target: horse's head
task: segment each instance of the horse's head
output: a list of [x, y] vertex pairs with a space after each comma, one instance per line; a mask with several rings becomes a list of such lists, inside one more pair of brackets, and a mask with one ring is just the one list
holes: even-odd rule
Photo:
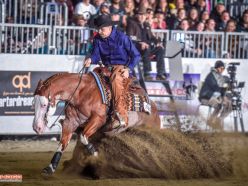
[[[48, 116], [52, 116], [55, 113], [56, 109], [56, 104], [52, 103], [50, 98], [49, 97], [51, 96], [45, 97], [47, 96], [40, 94], [36, 94], [40, 91], [37, 91], [36, 89], [35, 96], [33, 101], [33, 105], [35, 110], [35, 114], [33, 122], [33, 130], [38, 134], [42, 134], [47, 126], [48, 120]], [[40, 81], [37, 88], [39, 90], [39, 89], [42, 85], [41, 84], [42, 82]]]

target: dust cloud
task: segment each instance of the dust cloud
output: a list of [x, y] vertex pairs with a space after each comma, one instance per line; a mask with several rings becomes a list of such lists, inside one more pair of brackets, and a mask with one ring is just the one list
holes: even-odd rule
[[209, 141], [214, 141], [211, 136], [211, 134], [198, 133], [188, 134], [180, 133], [176, 131], [167, 129], [165, 130], [160, 130], [151, 128], [142, 127], [138, 128], [132, 128], [116, 136], [91, 139], [97, 148], [99, 153], [98, 157], [89, 156], [83, 145], [78, 141], [74, 150], [72, 159], [68, 161], [64, 162], [64, 172], [73, 174], [77, 173], [83, 176], [96, 179], [103, 178], [153, 178], [176, 179], [209, 178], [218, 178], [227, 176], [232, 174], [232, 169], [227, 157], [223, 155], [223, 153], [218, 143], [210, 143]]

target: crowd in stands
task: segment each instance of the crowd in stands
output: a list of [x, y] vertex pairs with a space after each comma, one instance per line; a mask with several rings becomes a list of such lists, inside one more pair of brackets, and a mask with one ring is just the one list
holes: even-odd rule
[[[67, 11], [60, 11], [53, 22], [50, 20], [45, 22], [41, 22], [34, 13], [42, 9], [35, 7], [36, 3], [31, 3], [31, 7], [27, 7], [23, 13], [29, 21], [23, 21], [19, 16], [17, 20], [10, 14], [6, 16], [5, 23], [15, 23], [15, 19], [17, 23], [42, 24], [52, 24], [61, 26], [65, 25], [74, 26], [87, 27], [94, 28], [94, 21], [97, 16], [104, 14], [110, 16], [115, 27], [125, 32], [131, 36], [129, 28], [136, 24], [140, 24], [139, 17], [141, 8], [145, 23], [145, 25], [151, 29], [175, 30], [190, 31], [197, 31], [201, 32], [205, 31], [210, 32], [248, 32], [248, 8], [238, 15], [231, 14], [228, 9], [223, 0], [216, 0], [213, 7], [213, 0], [43, 0], [42, 4], [50, 3], [54, 3], [59, 6], [66, 6]], [[195, 52], [198, 56], [203, 52], [195, 46], [194, 49], [189, 51], [191, 54]], [[216, 55], [208, 54], [204, 54], [204, 57], [216, 57]], [[6, 8], [11, 11], [12, 5], [8, 4], [7, 3]], [[243, 0], [242, 2], [248, 6], [248, 0]], [[45, 12], [48, 14], [54, 15], [54, 12]], [[32, 0], [30, 1], [37, 2], [36, 0]], [[11, 0], [5, 2], [13, 2]], [[44, 19], [44, 17], [39, 19]]]
[[[150, 25], [152, 29], [184, 30], [187, 26], [187, 30], [198, 31], [216, 31], [239, 32], [248, 32], [248, 9], [243, 12], [241, 17], [231, 16], [227, 8], [221, 0], [218, 1], [213, 10], [209, 8], [211, 1], [207, 0], [109, 0], [78, 0], [80, 1], [72, 0], [55, 0], [59, 3], [66, 3], [69, 11], [69, 25], [75, 25], [78, 20], [76, 19], [83, 19], [86, 21], [86, 25], [90, 27], [94, 27], [94, 22], [92, 21], [97, 15], [106, 14], [110, 15], [115, 25], [116, 26], [125, 31], [127, 27], [128, 21], [134, 17], [137, 11], [142, 5], [146, 10], [146, 20]], [[182, 24], [187, 25], [182, 27]]]

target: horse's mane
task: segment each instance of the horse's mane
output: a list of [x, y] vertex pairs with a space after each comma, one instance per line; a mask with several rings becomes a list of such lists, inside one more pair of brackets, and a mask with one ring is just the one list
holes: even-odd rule
[[68, 74], [68, 72], [64, 72], [62, 73], [58, 73], [53, 75], [46, 79], [43, 83], [44, 86], [51, 84], [51, 82], [59, 78], [62, 78], [60, 76], [67, 74]]
[[68, 72], [65, 72], [61, 73], [57, 73], [51, 76], [44, 81], [40, 80], [36, 89], [34, 95], [38, 94], [41, 90], [41, 88], [44, 88], [42, 87], [46, 88], [51, 85], [51, 82], [59, 78], [61, 78], [62, 75], [69, 74]]

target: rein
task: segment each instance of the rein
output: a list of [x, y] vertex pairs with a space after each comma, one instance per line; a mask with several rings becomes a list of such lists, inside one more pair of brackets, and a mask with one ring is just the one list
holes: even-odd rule
[[[65, 110], [68, 106], [73, 97], [79, 86], [82, 80], [83, 73], [84, 74], [86, 74], [88, 72], [89, 68], [90, 67], [87, 67], [83, 66], [81, 70], [78, 72], [81, 73], [80, 76], [79, 81], [75, 89], [69, 98], [69, 99], [66, 104], [65, 106], [56, 119], [50, 127], [46, 127], [50, 130], [56, 125], [57, 125], [60, 127], [58, 124], [56, 124], [56, 123], [61, 116], [64, 111], [65, 113]], [[48, 108], [47, 112], [49, 110], [51, 99], [50, 94], [48, 97], [49, 104], [48, 102]], [[47, 117], [46, 115], [45, 120]]]

